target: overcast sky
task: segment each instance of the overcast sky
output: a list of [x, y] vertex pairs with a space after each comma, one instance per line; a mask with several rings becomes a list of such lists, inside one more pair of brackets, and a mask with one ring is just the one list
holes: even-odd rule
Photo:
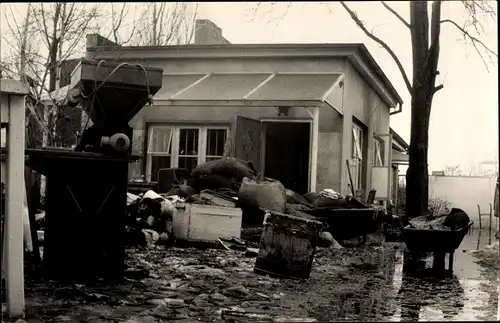
[[[470, 44], [465, 43], [459, 32], [449, 24], [443, 24], [441, 34], [441, 57], [439, 65], [440, 74], [439, 81], [444, 83], [444, 89], [436, 94], [432, 110], [430, 129], [429, 160], [430, 170], [438, 170], [448, 166], [460, 165], [464, 170], [469, 170], [473, 165], [485, 160], [498, 160], [498, 75], [497, 60], [489, 66], [489, 73], [478, 55]], [[363, 42], [396, 88], [405, 102], [402, 113], [391, 117], [391, 127], [409, 143], [410, 98], [399, 71], [390, 56], [377, 44], [364, 35], [338, 3], [322, 3], [321, 2], [266, 4], [261, 7], [255, 18], [252, 9], [256, 7], [256, 3], [237, 2], [233, 3], [204, 2], [199, 4], [199, 18], [213, 20], [223, 31], [223, 36], [233, 43], [354, 43]], [[411, 80], [411, 57], [410, 32], [393, 15], [381, 6], [379, 2], [348, 2], [360, 18], [377, 36], [387, 42], [399, 57]], [[459, 1], [443, 3], [442, 18], [455, 20], [461, 25], [464, 21], [465, 13]], [[480, 38], [490, 47], [498, 53], [497, 36], [497, 21], [490, 21], [486, 23], [486, 34]], [[392, 2], [388, 3], [409, 21], [409, 2]], [[6, 27], [2, 13], [2, 31]], [[0, 51], [5, 54], [5, 47]]]
[[[490, 67], [489, 74], [472, 46], [464, 43], [459, 33], [450, 25], [443, 25], [441, 39], [440, 81], [444, 82], [444, 89], [436, 94], [432, 111], [430, 129], [429, 160], [430, 170], [437, 170], [448, 166], [459, 165], [466, 170], [475, 163], [489, 159], [498, 159], [498, 73], [496, 65]], [[252, 3], [200, 3], [200, 17], [212, 20], [222, 28], [224, 37], [233, 43], [314, 43], [363, 42], [392, 82], [404, 100], [403, 113], [391, 117], [391, 127], [409, 142], [410, 98], [399, 71], [390, 56], [374, 42], [364, 35], [338, 3], [295, 3], [287, 10], [288, 3], [263, 6], [254, 20], [251, 10], [256, 5]], [[411, 47], [409, 31], [390, 13], [377, 2], [348, 3], [367, 26], [370, 31], [373, 27], [376, 35], [388, 43], [399, 57], [411, 80]], [[459, 2], [443, 4], [442, 19], [451, 18], [462, 24], [465, 14]], [[497, 21], [493, 21], [488, 24], [488, 34], [481, 39], [497, 52]], [[409, 2], [391, 2], [390, 5], [409, 21]]]

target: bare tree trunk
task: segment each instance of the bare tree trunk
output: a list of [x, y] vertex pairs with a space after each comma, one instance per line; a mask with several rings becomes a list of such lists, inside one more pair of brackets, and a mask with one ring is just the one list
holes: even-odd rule
[[158, 19], [157, 14], [156, 2], [154, 3], [153, 4], [153, 27], [152, 25], [153, 31], [152, 30], [153, 34], [152, 43], [153, 46], [157, 46], [158, 45], [157, 30]]
[[57, 60], [59, 45], [59, 38], [57, 35], [58, 24], [58, 20], [60, 16], [61, 9], [62, 3], [56, 3], [55, 6], [53, 29], [49, 51], [49, 91], [51, 92], [56, 89], [57, 69]]
[[406, 215], [411, 218], [428, 214], [428, 160], [429, 124], [431, 108], [434, 93], [438, 90], [435, 86], [439, 56], [440, 12], [441, 1], [435, 1], [432, 6], [431, 35], [431, 40], [429, 41], [428, 1], [411, 1], [410, 5], [411, 33], [413, 61], [413, 78], [411, 116], [411, 130], [409, 154], [409, 167], [407, 171], [407, 188]]

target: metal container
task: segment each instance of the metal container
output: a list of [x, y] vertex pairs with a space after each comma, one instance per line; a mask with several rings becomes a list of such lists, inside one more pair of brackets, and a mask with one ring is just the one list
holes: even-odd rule
[[474, 222], [470, 221], [466, 227], [453, 231], [430, 229], [425, 229], [406, 227], [403, 230], [403, 239], [408, 249], [413, 252], [423, 252], [446, 253], [452, 253], [459, 247], [463, 239]]
[[314, 257], [314, 253], [318, 242], [319, 236], [323, 228], [323, 223], [316, 221], [297, 217], [276, 212], [270, 212], [266, 216], [262, 237], [260, 243], [259, 253], [254, 266], [254, 272], [260, 274], [269, 274], [286, 278], [300, 278], [305, 279], [309, 278]]
[[123, 276], [125, 251], [123, 239], [126, 213], [127, 185], [127, 175], [128, 164], [135, 156], [111, 157], [92, 153], [43, 149], [32, 149], [27, 151], [30, 166], [47, 176], [47, 183], [45, 201], [46, 217], [45, 221], [44, 262], [45, 272], [48, 278], [66, 281], [90, 281], [100, 277], [110, 280], [119, 279]]
[[328, 231], [331, 233], [335, 240], [339, 241], [346, 240], [365, 235], [378, 231], [381, 227], [383, 222], [383, 215], [382, 211], [372, 208], [345, 208], [341, 209], [325, 208], [317, 208], [306, 213], [308, 213], [317, 217], [321, 221], [327, 223], [329, 227]]
[[[162, 69], [139, 66], [130, 66], [124, 63], [112, 64], [82, 60], [72, 74], [72, 93], [68, 98], [68, 103], [77, 100], [90, 116], [93, 125], [84, 130], [75, 151], [63, 149], [26, 149], [29, 156], [29, 165], [47, 178], [46, 197], [46, 223], [44, 253], [44, 262], [46, 273], [50, 278], [74, 282], [94, 281], [99, 277], [118, 282], [123, 279], [125, 249], [124, 240], [127, 200], [128, 164], [139, 159], [139, 156], [131, 156], [132, 129], [127, 123], [134, 117], [162, 86]], [[76, 95], [80, 90], [82, 95]]]

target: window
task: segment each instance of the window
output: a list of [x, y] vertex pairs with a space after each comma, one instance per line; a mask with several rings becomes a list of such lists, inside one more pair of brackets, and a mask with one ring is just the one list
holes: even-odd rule
[[385, 145], [383, 139], [375, 137], [374, 138], [374, 159], [373, 166], [384, 166], [384, 151]]
[[2, 126], [0, 132], [1, 147], [4, 148], [6, 147], [7, 137], [7, 128]]
[[201, 163], [222, 158], [227, 137], [228, 131], [228, 127], [220, 126], [187, 126], [165, 125], [151, 125], [148, 130], [148, 139], [146, 169], [146, 179], [149, 181], [156, 181], [159, 169], [164, 168], [185, 168], [190, 171]]
[[207, 132], [206, 160], [206, 161], [210, 161], [215, 160], [222, 158], [226, 141], [227, 135], [227, 129], [208, 129]]
[[359, 126], [353, 123], [353, 127], [352, 132], [353, 132], [352, 145], [352, 166], [353, 170], [351, 173], [354, 187], [355, 191], [362, 190], [362, 180], [363, 158], [363, 129]]
[[179, 137], [178, 162], [178, 168], [184, 168], [190, 170], [194, 169], [198, 165], [199, 149], [199, 129], [195, 128], [191, 129], [180, 129], [179, 133]]
[[147, 176], [149, 180], [156, 181], [159, 169], [166, 168], [170, 168], [172, 159], [171, 152], [173, 129], [166, 127], [150, 127], [148, 133], [147, 160], [148, 170], [151, 170]]

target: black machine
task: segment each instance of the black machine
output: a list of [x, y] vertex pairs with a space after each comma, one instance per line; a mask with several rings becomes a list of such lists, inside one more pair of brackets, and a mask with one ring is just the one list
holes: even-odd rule
[[67, 99], [69, 105], [82, 105], [93, 124], [85, 129], [75, 151], [55, 148], [45, 149], [28, 149], [29, 164], [32, 168], [46, 176], [47, 182], [45, 201], [46, 217], [46, 225], [44, 255], [44, 268], [48, 278], [70, 281], [92, 281], [100, 277], [110, 280], [120, 281], [123, 277], [125, 252], [123, 239], [125, 224], [128, 175], [128, 164], [140, 158], [131, 154], [132, 128], [127, 124], [145, 105], [152, 101], [153, 95], [161, 88], [163, 70], [158, 68], [146, 68], [137, 64], [111, 64], [84, 60], [73, 70], [71, 86]]

